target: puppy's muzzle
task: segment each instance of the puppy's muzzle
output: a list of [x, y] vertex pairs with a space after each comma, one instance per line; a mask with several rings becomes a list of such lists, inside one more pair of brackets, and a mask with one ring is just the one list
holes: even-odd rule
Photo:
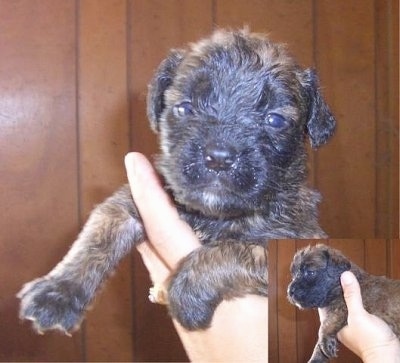
[[290, 284], [288, 287], [287, 292], [288, 296], [293, 296], [295, 292], [295, 286], [294, 288], [293, 284]]
[[290, 284], [287, 289], [287, 295], [289, 299], [293, 301], [295, 297], [296, 289], [294, 285], [292, 284]]
[[288, 287], [287, 292], [287, 297], [290, 303], [294, 304], [295, 305], [299, 308], [302, 308], [302, 303], [298, 300], [300, 300], [300, 298], [297, 293], [298, 291], [292, 282]]
[[210, 170], [219, 171], [225, 171], [230, 169], [235, 162], [237, 157], [236, 156], [236, 152], [233, 147], [228, 146], [215, 143], [211, 143], [206, 146], [204, 155], [205, 163], [206, 167]]

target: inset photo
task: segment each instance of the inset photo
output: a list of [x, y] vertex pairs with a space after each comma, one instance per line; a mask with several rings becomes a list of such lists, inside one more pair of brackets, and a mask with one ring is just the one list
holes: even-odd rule
[[398, 263], [400, 256], [400, 240], [372, 240], [352, 239], [334, 240], [278, 240], [270, 242], [269, 247], [269, 361], [274, 363], [333, 362], [341, 362], [352, 363], [361, 362], [359, 355], [376, 350], [381, 346], [390, 345], [393, 337], [400, 338], [400, 267]]

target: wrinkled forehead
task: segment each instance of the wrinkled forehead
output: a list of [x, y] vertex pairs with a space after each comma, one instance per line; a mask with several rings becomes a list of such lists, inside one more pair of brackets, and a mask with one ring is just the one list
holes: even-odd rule
[[224, 107], [223, 102], [228, 102], [227, 106], [249, 102], [251, 106], [280, 103], [297, 105], [300, 97], [302, 97], [302, 88], [296, 74], [298, 67], [289, 57], [281, 55], [285, 52], [277, 46], [269, 43], [259, 41], [254, 44], [244, 41], [235, 43], [223, 44], [209, 44], [187, 54], [180, 66], [175, 86], [181, 92], [182, 96], [196, 100], [201, 104], [209, 104], [215, 102], [219, 108]]
[[280, 76], [292, 76], [297, 67], [294, 61], [287, 53], [284, 47], [278, 44], [272, 43], [265, 39], [257, 38], [247, 38], [231, 35], [217, 36], [216, 41], [213, 37], [211, 42], [203, 41], [192, 45], [180, 67], [183, 74], [196, 73], [199, 78], [204, 78], [217, 79], [224, 78], [231, 79], [233, 83], [239, 77], [245, 77], [250, 81], [259, 77], [269, 75], [276, 78]]

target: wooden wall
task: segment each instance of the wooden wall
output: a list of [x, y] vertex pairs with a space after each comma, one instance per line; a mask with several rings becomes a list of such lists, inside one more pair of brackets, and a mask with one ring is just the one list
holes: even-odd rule
[[338, 118], [338, 131], [333, 141], [310, 156], [310, 183], [320, 189], [325, 199], [321, 207], [321, 223], [332, 238], [390, 238], [398, 236], [398, 4], [396, 0], [263, 0], [0, 0], [0, 280], [0, 361], [174, 361], [186, 359], [163, 308], [147, 303], [147, 290], [150, 284], [147, 274], [135, 253], [124, 261], [90, 313], [83, 328], [70, 339], [53, 333], [42, 337], [32, 333], [28, 325], [18, 322], [16, 293], [24, 282], [48, 272], [66, 252], [92, 207], [125, 181], [122, 156], [129, 150], [139, 150], [150, 156], [156, 152], [155, 138], [148, 129], [145, 113], [146, 86], [155, 68], [171, 47], [177, 47], [206, 35], [215, 27], [241, 27], [246, 24], [254, 31], [268, 32], [274, 40], [285, 42], [303, 65], [316, 67], [327, 99]]
[[[296, 251], [311, 244], [323, 243], [339, 250], [360, 267], [375, 275], [385, 275], [395, 279], [400, 279], [399, 261], [400, 257], [400, 240], [393, 240], [335, 239], [319, 241], [290, 240], [272, 241], [269, 245], [269, 282], [270, 286], [269, 293], [269, 363], [306, 363], [311, 355], [318, 336], [319, 320], [317, 310], [299, 310], [288, 302], [286, 293], [288, 284], [291, 280], [290, 271], [290, 264]], [[331, 362], [362, 363], [359, 359], [341, 344], [338, 357]]]

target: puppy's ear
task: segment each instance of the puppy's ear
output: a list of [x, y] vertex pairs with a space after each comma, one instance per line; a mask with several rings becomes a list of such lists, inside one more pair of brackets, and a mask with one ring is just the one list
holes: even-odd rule
[[164, 98], [165, 91], [170, 87], [176, 74], [176, 71], [183, 58], [184, 54], [184, 50], [172, 50], [167, 58], [163, 61], [161, 63], [155, 73], [148, 87], [147, 102], [147, 114], [153, 131], [158, 132], [159, 130], [158, 124], [161, 115], [165, 107]]
[[320, 92], [318, 78], [314, 70], [308, 69], [303, 72], [303, 85], [307, 91], [309, 99], [309, 114], [306, 126], [306, 130], [309, 136], [312, 148], [316, 148], [326, 143], [334, 133], [336, 122], [328, 106], [325, 102]]
[[325, 256], [327, 260], [328, 272], [329, 275], [338, 276], [343, 272], [351, 269], [351, 265], [350, 261], [345, 258], [339, 251], [331, 250], [331, 252], [327, 251], [323, 251]]

